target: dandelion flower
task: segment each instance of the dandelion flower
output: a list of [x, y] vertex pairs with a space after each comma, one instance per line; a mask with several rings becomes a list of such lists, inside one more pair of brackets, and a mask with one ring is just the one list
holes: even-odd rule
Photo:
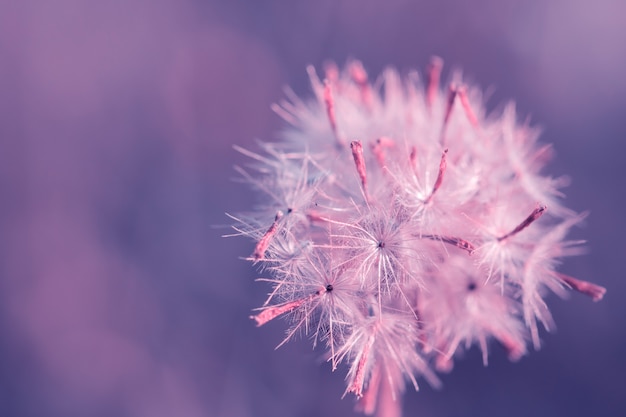
[[538, 130], [518, 122], [513, 104], [506, 106], [501, 114], [486, 115], [479, 90], [464, 84], [458, 75], [449, 86], [440, 87], [442, 60], [434, 58], [423, 82], [416, 72], [403, 79], [394, 69], [388, 69], [372, 84], [362, 64], [352, 60], [342, 72], [333, 64], [327, 66], [323, 80], [308, 67], [314, 97], [305, 100], [288, 91], [288, 98], [272, 107], [289, 125], [276, 143], [262, 143], [258, 151], [236, 148], [252, 162], [236, 169], [261, 195], [261, 204], [246, 214], [234, 216], [236, 234], [252, 238], [256, 243], [249, 260], [259, 266], [271, 290], [265, 303], [250, 317], [260, 326], [280, 316], [291, 322], [283, 343], [302, 333], [324, 348], [333, 370], [343, 367], [347, 370], [345, 394], [356, 395], [358, 411], [389, 417], [400, 414], [399, 399], [407, 383], [418, 389], [420, 379], [438, 386], [437, 371], [449, 371], [458, 353], [477, 345], [487, 364], [490, 343], [501, 343], [513, 361], [527, 353], [527, 344], [540, 347], [538, 322], [548, 330], [554, 326], [544, 298], [548, 290], [561, 295], [567, 287], [601, 300], [606, 289], [556, 271], [563, 257], [579, 254], [581, 241], [566, 240], [569, 230], [584, 218], [561, 205], [563, 178], [549, 178], [540, 172], [550, 156], [550, 147], [538, 144]]

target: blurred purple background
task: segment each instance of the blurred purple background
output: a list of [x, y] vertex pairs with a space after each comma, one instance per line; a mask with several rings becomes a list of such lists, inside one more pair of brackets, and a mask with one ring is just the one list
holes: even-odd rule
[[352, 415], [353, 399], [342, 399], [344, 371], [333, 374], [305, 339], [274, 351], [285, 327], [280, 321], [257, 330], [246, 316], [260, 303], [267, 288], [254, 282], [255, 270], [237, 257], [251, 253], [252, 243], [242, 239], [222, 239], [225, 212], [245, 211], [254, 200], [246, 187], [233, 181], [233, 164], [245, 161], [231, 145], [253, 146], [253, 139], [272, 139], [282, 124], [268, 106], [282, 97], [281, 86], [290, 84], [299, 94], [309, 95], [305, 67], [332, 59], [342, 63], [351, 56], [362, 60], [372, 76], [390, 64], [402, 70], [425, 67], [431, 54], [441, 55], [449, 68], [459, 68], [481, 87], [494, 89], [488, 105], [493, 110], [510, 98], [517, 100], [519, 113], [546, 129], [542, 141], [555, 144], [557, 157], [546, 172], [572, 176], [566, 204], [578, 211], [591, 210], [591, 216], [576, 237], [587, 238], [590, 254], [565, 261], [562, 271], [608, 287], [606, 299], [597, 304], [575, 293], [566, 301], [550, 297], [559, 332], [543, 335], [544, 348], [511, 365], [497, 347], [488, 368], [483, 368], [478, 352], [471, 351], [444, 380], [443, 391], [408, 392], [405, 398], [406, 416], [614, 416], [626, 414], [626, 285], [623, 272], [626, 255], [626, 114], [626, 4], [622, 0], [332, 1], [111, 0], [106, 2], [71, 0], [0, 1], [0, 416], [84, 416], [155, 417], [164, 416], [303, 417]]

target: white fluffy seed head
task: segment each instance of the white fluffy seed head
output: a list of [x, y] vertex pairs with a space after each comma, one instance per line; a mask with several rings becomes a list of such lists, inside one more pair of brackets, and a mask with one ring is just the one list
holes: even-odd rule
[[[604, 288], [557, 273], [560, 258], [578, 253], [575, 242], [564, 240], [569, 229], [583, 219], [561, 205], [563, 179], [547, 177], [540, 173], [551, 152], [549, 147], [537, 144], [538, 130], [518, 122], [513, 104], [506, 106], [501, 114], [486, 116], [479, 90], [463, 84], [458, 75], [452, 85], [439, 88], [441, 60], [433, 60], [424, 86], [414, 72], [403, 80], [395, 70], [387, 69], [378, 81], [371, 83], [361, 63], [352, 60], [341, 73], [335, 65], [328, 66], [324, 81], [309, 67], [314, 97], [305, 101], [293, 95], [272, 108], [290, 124], [277, 143], [262, 144], [259, 153], [237, 148], [254, 162], [238, 171], [264, 196], [264, 203], [247, 214], [235, 217], [236, 231], [257, 241], [251, 260], [268, 273], [272, 289], [264, 306], [253, 317], [259, 325], [284, 314], [292, 323], [284, 342], [300, 331], [325, 344], [334, 369], [341, 362], [348, 363], [347, 392], [376, 399], [382, 377], [394, 398], [404, 389], [404, 378], [417, 386], [419, 376], [437, 384], [432, 368], [442, 371], [450, 370], [456, 352], [478, 344], [486, 364], [490, 339], [503, 345], [513, 360], [525, 354], [528, 340], [539, 346], [537, 320], [549, 328], [553, 323], [543, 299], [547, 289], [560, 293], [564, 287], [571, 287], [600, 300]], [[375, 401], [362, 409], [370, 411]]]

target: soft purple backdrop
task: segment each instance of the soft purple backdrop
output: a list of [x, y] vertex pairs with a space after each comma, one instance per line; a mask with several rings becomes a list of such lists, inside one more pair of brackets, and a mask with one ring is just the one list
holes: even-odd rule
[[520, 113], [546, 129], [542, 141], [554, 143], [557, 155], [547, 172], [571, 175], [567, 204], [576, 211], [591, 210], [590, 218], [576, 236], [588, 239], [589, 255], [566, 261], [562, 271], [608, 287], [606, 299], [597, 304], [575, 293], [566, 301], [550, 297], [559, 332], [543, 335], [544, 348], [511, 365], [497, 347], [487, 369], [474, 350], [444, 379], [443, 391], [407, 392], [406, 416], [615, 416], [626, 413], [626, 282], [623, 271], [626, 258], [626, 47], [626, 3], [622, 0], [335, 1], [63, 0], [0, 1], [0, 416], [233, 417], [352, 416], [353, 398], [340, 399], [344, 388], [343, 371], [333, 374], [305, 340], [274, 351], [285, 326], [278, 321], [258, 330], [246, 316], [260, 303], [267, 288], [254, 282], [255, 271], [238, 257], [251, 253], [251, 241], [220, 238], [228, 221], [223, 213], [246, 210], [253, 200], [246, 186], [231, 181], [233, 164], [245, 161], [231, 145], [253, 146], [253, 139], [272, 139], [281, 122], [268, 107], [282, 96], [281, 87], [290, 84], [299, 94], [309, 95], [304, 65], [358, 57], [373, 76], [386, 66], [423, 69], [432, 53], [443, 57], [448, 67], [460, 68], [483, 88], [494, 88], [489, 104], [492, 109], [513, 97]]

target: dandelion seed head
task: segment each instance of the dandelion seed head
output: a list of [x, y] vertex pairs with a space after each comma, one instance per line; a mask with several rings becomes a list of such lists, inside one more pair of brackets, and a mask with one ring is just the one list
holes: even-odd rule
[[541, 171], [552, 155], [551, 147], [539, 143], [539, 130], [520, 120], [512, 103], [499, 113], [487, 114], [480, 89], [465, 84], [460, 73], [453, 75], [451, 85], [441, 85], [442, 60], [434, 58], [424, 78], [414, 72], [403, 78], [394, 69], [387, 69], [375, 80], [360, 62], [351, 60], [341, 72], [335, 64], [328, 64], [320, 77], [313, 67], [308, 68], [313, 94], [310, 100], [297, 97], [292, 91], [272, 109], [289, 124], [276, 143], [261, 143], [258, 150], [237, 149], [251, 161], [238, 172], [260, 195], [260, 204], [246, 214], [234, 216], [236, 234], [250, 237], [257, 243], [249, 259], [260, 267], [271, 290], [263, 306], [252, 317], [258, 326], [282, 316], [291, 324], [281, 345], [299, 334], [310, 336], [314, 345], [326, 350], [325, 356], [335, 369], [345, 366], [347, 391], [359, 398], [358, 410], [372, 414], [381, 395], [389, 395], [396, 402], [408, 382], [417, 389], [420, 378], [438, 386], [437, 372], [450, 371], [459, 353], [476, 345], [487, 365], [490, 344], [502, 344], [512, 361], [526, 354], [528, 344], [540, 347], [540, 324], [549, 331], [555, 326], [544, 298], [550, 291], [562, 295], [571, 288], [598, 300], [604, 295], [604, 288], [557, 272], [563, 257], [581, 254], [580, 241], [567, 240], [568, 231], [584, 218], [562, 205], [562, 188], [568, 180], [546, 176]]

